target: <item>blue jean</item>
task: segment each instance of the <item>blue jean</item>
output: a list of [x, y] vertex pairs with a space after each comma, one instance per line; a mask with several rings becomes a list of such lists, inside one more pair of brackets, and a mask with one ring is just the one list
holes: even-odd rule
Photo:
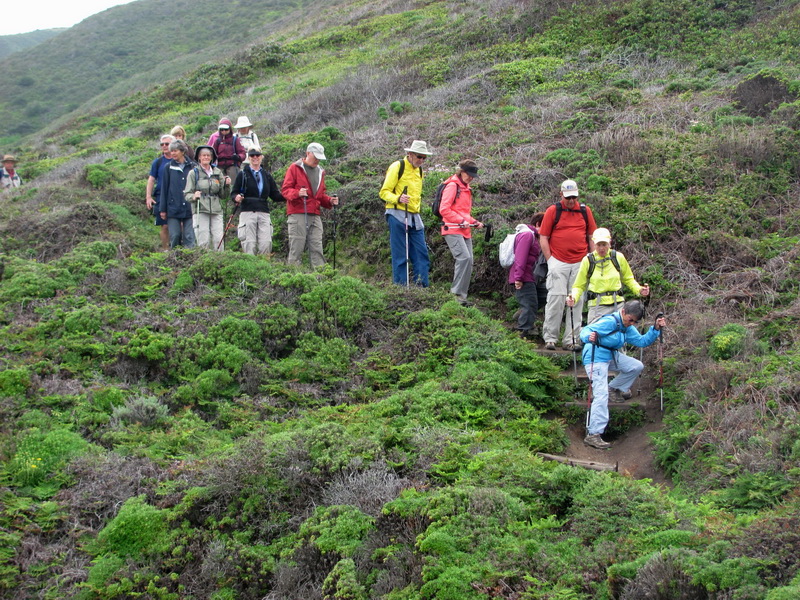
[[[428, 288], [429, 282], [429, 273], [430, 261], [424, 233], [424, 229], [414, 229], [408, 227], [408, 256], [413, 268], [411, 271], [413, 284]], [[405, 223], [389, 215], [385, 215], [389, 230], [393, 278], [394, 284], [407, 285], [406, 272], [407, 263], [406, 258], [406, 234]]]
[[168, 217], [167, 222], [169, 232], [170, 248], [175, 248], [176, 246], [181, 245], [186, 248], [193, 248], [197, 245], [194, 233], [193, 221], [191, 216], [188, 217], [180, 219], [176, 218]]
[[[607, 362], [597, 362], [585, 365], [585, 369], [592, 382], [592, 399], [589, 423], [587, 430], [587, 435], [602, 434], [606, 428], [609, 418], [608, 408], [609, 388], [624, 391], [629, 391], [633, 383], [644, 368], [642, 362], [619, 352], [615, 352], [615, 359]], [[618, 371], [618, 375], [609, 383], [608, 379], [609, 368]]]

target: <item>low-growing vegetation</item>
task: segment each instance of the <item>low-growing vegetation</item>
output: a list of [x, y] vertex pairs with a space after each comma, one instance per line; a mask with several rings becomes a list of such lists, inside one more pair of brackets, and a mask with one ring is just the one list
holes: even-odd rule
[[[252, 3], [223, 8], [200, 2], [186, 36], [205, 45], [195, 71], [121, 98], [93, 98], [95, 109], [22, 137], [65, 106], [13, 105], [29, 117], [5, 142], [19, 157], [25, 186], [0, 197], [0, 595], [7, 598], [409, 600], [609, 600], [613, 599], [784, 600], [800, 595], [800, 380], [800, 176], [798, 3], [627, 0], [623, 2], [346, 2], [314, 7], [314, 22], [290, 17], [307, 3], [273, 2], [262, 16], [270, 26], [228, 53], [232, 31], [219, 24], [218, 44], [191, 32], [227, 21], [218, 11], [252, 10]], [[377, 193], [387, 167], [413, 139], [425, 139], [434, 147], [423, 189], [427, 200], [463, 157], [479, 161], [474, 214], [503, 235], [554, 200], [559, 182], [569, 176], [652, 294], [647, 318], [663, 310], [669, 322], [661, 354], [644, 358], [662, 378], [665, 412], [651, 447], [666, 484], [545, 461], [538, 453], [563, 454], [585, 408], [564, 405], [581, 386], [562, 374], [570, 360], [544, 358], [509, 329], [516, 305], [497, 258], [497, 242], [476, 235], [471, 295], [478, 307], [461, 307], [448, 292], [453, 264], [426, 201], [422, 209], [433, 266], [428, 290], [391, 286], [387, 234]], [[327, 188], [343, 201], [323, 216], [329, 265], [317, 270], [285, 266], [285, 214], [274, 210], [274, 256], [244, 256], [231, 235], [224, 253], [196, 249], [158, 252], [157, 230], [143, 205], [146, 175], [160, 134], [181, 122], [193, 146], [204, 142], [221, 116], [250, 115], [276, 181], [312, 140], [325, 145]], [[649, 425], [643, 402], [611, 416], [611, 437]], [[29, 97], [48, 77], [33, 83], [16, 80]], [[117, 57], [131, 75], [140, 56]], [[115, 14], [135, 15], [139, 2]]]

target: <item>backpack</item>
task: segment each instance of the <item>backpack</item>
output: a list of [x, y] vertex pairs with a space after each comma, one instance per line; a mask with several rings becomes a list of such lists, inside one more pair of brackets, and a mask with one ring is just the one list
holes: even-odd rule
[[[597, 262], [596, 258], [594, 257], [594, 253], [590, 253], [587, 255], [589, 263], [589, 267], [587, 273], [587, 283], [589, 282], [595, 269]], [[618, 273], [621, 273], [621, 270], [616, 251], [612, 249], [609, 257], [614, 267]]]
[[[441, 198], [444, 190], [448, 182], [442, 182], [437, 186], [431, 206], [433, 214], [436, 218], [443, 219], [440, 210]], [[454, 205], [460, 194], [460, 188], [456, 183], [456, 194], [453, 200]]]
[[[241, 162], [236, 151], [237, 143], [241, 146], [238, 134], [232, 135], [230, 144], [220, 136], [215, 139], [212, 146], [217, 157], [215, 165], [221, 161], [227, 162], [231, 161], [233, 165], [238, 166]], [[220, 146], [227, 146], [231, 145], [231, 154], [220, 154]]]
[[509, 267], [513, 265], [514, 261], [514, 253], [516, 237], [521, 232], [528, 228], [526, 224], [518, 224], [513, 233], [509, 233], [499, 246], [499, 262], [502, 267]]
[[553, 231], [555, 229], [561, 217], [563, 211], [572, 212], [580, 212], [582, 215], [585, 222], [586, 230], [586, 236], [587, 250], [589, 247], [589, 223], [586, 204], [580, 202], [580, 206], [579, 210], [571, 209], [565, 209], [562, 205], [560, 200], [555, 203], [556, 211], [552, 227]]

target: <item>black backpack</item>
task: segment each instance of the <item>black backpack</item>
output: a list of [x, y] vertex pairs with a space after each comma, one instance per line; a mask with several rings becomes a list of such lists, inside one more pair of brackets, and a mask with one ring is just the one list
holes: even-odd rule
[[586, 236], [587, 250], [589, 247], [589, 223], [586, 204], [580, 202], [580, 206], [579, 210], [573, 209], [567, 209], [563, 207], [560, 200], [555, 203], [556, 210], [556, 214], [553, 222], [552, 229], [555, 229], [561, 217], [563, 211], [572, 212], [580, 212], [582, 215], [585, 222], [586, 230], [585, 238]]
[[[591, 278], [596, 266], [597, 262], [593, 252], [587, 255], [589, 263], [589, 267], [587, 273], [587, 284]], [[618, 261], [616, 251], [612, 249], [609, 257], [613, 265], [619, 274], [621, 272], [620, 265]]]
[[[442, 219], [440, 211], [441, 198], [444, 190], [448, 182], [443, 182], [438, 185], [434, 195], [434, 198], [431, 205], [433, 214], [436, 218]], [[453, 203], [454, 205], [460, 194], [460, 188], [456, 183], [456, 193]]]

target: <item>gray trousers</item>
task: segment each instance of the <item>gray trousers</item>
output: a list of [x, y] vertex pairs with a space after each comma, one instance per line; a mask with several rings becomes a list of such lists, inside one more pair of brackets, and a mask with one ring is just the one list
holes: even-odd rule
[[562, 319], [565, 323], [563, 344], [571, 344], [574, 336], [575, 343], [579, 341], [579, 333], [581, 328], [582, 312], [585, 294], [581, 296], [572, 309], [572, 331], [570, 325], [569, 313], [564, 311], [566, 300], [573, 286], [580, 266], [580, 262], [573, 264], [562, 262], [551, 256], [548, 262], [548, 273], [547, 280], [548, 298], [545, 311], [542, 334], [545, 343], [552, 342], [557, 344], [561, 327]]
[[238, 236], [244, 253], [251, 254], [262, 254], [269, 255], [272, 251], [272, 241], [273, 229], [270, 214], [266, 212], [245, 211], [240, 213], [238, 229]]
[[323, 250], [323, 229], [321, 216], [313, 214], [290, 214], [287, 218], [289, 245], [287, 263], [291, 265], [300, 265], [302, 261], [302, 256], [304, 249], [308, 244], [309, 260], [313, 269], [325, 265]]
[[624, 297], [623, 300], [613, 304], [593, 306], [589, 306], [588, 310], [587, 325], [592, 323], [601, 317], [618, 311], [624, 305]]
[[455, 261], [453, 283], [450, 291], [454, 294], [461, 300], [466, 300], [473, 268], [473, 250], [472, 239], [456, 234], [449, 234], [444, 236]]

